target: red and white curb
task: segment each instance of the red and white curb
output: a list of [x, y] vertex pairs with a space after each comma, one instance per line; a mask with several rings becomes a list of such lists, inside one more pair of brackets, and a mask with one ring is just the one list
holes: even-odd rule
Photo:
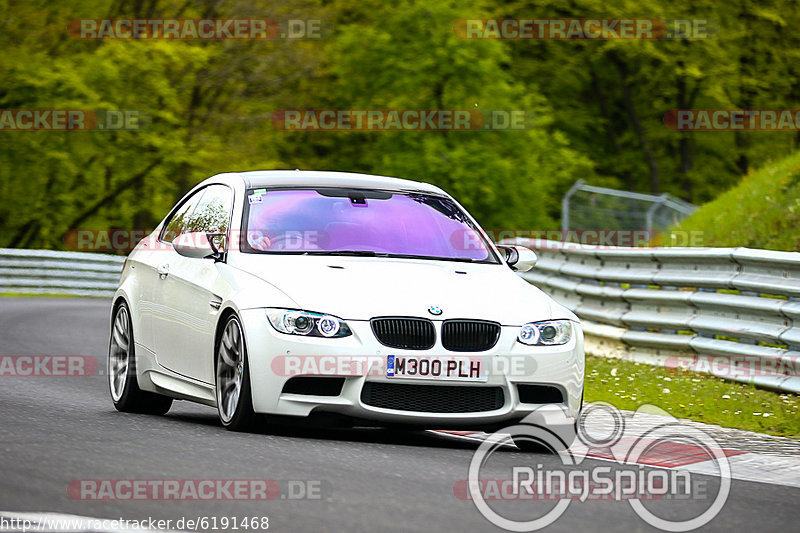
[[[708, 451], [724, 454], [730, 466], [730, 475], [732, 479], [800, 488], [800, 442], [771, 436], [708, 425], [692, 421], [677, 421], [703, 431], [720, 443], [720, 447], [709, 451], [698, 446], [676, 441], [648, 441], [654, 447], [635, 461], [627, 461], [628, 452], [639, 439], [624, 435], [610, 447], [589, 447], [579, 439], [569, 448], [573, 455], [599, 460], [681, 470], [706, 475], [719, 476], [719, 468]], [[487, 433], [471, 431], [450, 431], [440, 430], [435, 433], [456, 439], [480, 443], [488, 437]], [[510, 441], [507, 446], [513, 447]]]

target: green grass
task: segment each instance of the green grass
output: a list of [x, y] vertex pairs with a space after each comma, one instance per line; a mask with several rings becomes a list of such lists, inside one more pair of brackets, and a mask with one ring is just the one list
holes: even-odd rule
[[621, 409], [635, 410], [643, 404], [652, 404], [665, 410], [674, 416], [722, 426], [800, 439], [800, 397], [793, 394], [783, 394], [756, 388], [750, 385], [729, 381], [680, 369], [670, 369], [615, 359], [586, 356], [585, 401], [605, 401]]
[[[703, 206], [679, 226], [678, 231], [702, 231], [701, 246], [728, 247], [743, 246], [753, 248], [793, 251], [800, 250], [800, 151], [792, 155], [769, 164], [745, 176], [739, 184]], [[668, 236], [663, 241], [670, 242]]]

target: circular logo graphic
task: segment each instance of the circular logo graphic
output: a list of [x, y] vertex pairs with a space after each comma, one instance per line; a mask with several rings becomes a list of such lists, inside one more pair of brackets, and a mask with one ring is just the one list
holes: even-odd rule
[[[627, 501], [638, 516], [648, 524], [663, 531], [680, 533], [694, 530], [710, 522], [721, 510], [727, 501], [731, 484], [731, 469], [724, 450], [712, 437], [700, 429], [683, 424], [676, 420], [641, 420], [636, 431], [627, 426], [624, 415], [610, 403], [590, 404], [579, 419], [578, 444], [566, 449], [566, 442], [550, 428], [538, 424], [532, 414], [515, 425], [501, 429], [484, 439], [475, 452], [469, 466], [467, 483], [468, 493], [478, 511], [493, 524], [508, 531], [529, 532], [538, 530], [552, 524], [561, 517], [572, 500], [584, 501], [589, 498], [616, 494], [615, 501]], [[650, 495], [665, 495], [669, 487], [663, 484], [648, 485], [660, 470], [655, 465], [643, 470], [643, 458], [662, 445], [674, 445], [676, 442], [691, 446], [709, 457], [709, 472], [718, 471], [721, 486], [705, 511], [682, 520], [673, 515], [665, 519], [643, 505]], [[544, 514], [526, 521], [503, 516], [486, 502], [493, 497], [482, 493], [483, 479], [481, 472], [494, 452], [512, 442], [516, 444], [518, 440], [529, 441], [550, 449], [558, 462], [542, 471], [539, 464], [535, 473], [532, 467], [516, 465], [511, 480], [511, 494], [516, 495], [522, 489], [531, 491], [535, 477], [548, 480], [546, 484], [529, 493], [534, 498], [536, 494], [559, 495], [557, 503]], [[604, 449], [611, 454], [613, 445], [614, 449], [612, 456], [617, 463], [614, 477], [607, 476], [608, 467], [590, 463], [583, 464], [589, 449]], [[639, 491], [626, 495], [622, 476], [617, 475], [626, 468], [626, 479], [632, 480]], [[573, 477], [585, 480], [577, 489], [572, 488]], [[638, 410], [632, 415], [631, 424], [639, 414]], [[549, 482], [550, 474], [562, 474], [552, 476], [556, 483]], [[586, 424], [593, 427], [592, 433], [587, 432]], [[672, 490], [684, 490], [671, 483]], [[666, 473], [657, 476], [666, 480]], [[518, 469], [521, 477], [516, 477]], [[520, 482], [527, 475], [527, 480]]]
[[436, 306], [431, 306], [427, 309], [429, 313], [435, 316], [437, 316], [441, 315], [443, 311], [440, 307]]

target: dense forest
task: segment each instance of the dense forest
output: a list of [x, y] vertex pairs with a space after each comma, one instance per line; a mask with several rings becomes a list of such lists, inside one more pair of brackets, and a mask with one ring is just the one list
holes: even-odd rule
[[[800, 25], [800, 8], [796, 1], [626, 0], [610, 3], [598, 0], [485, 2], [476, 0], [445, 1], [309, 0], [268, 2], [260, 0], [1, 0], [0, 110], [41, 109], [78, 109], [138, 116], [127, 128], [97, 128], [86, 131], [0, 131], [0, 247], [65, 248], [64, 236], [76, 228], [153, 228], [177, 198], [202, 179], [220, 171], [293, 168], [366, 172], [434, 182], [455, 195], [487, 228], [546, 229], [558, 226], [561, 196], [575, 180], [642, 192], [669, 193], [701, 205], [734, 186], [752, 169], [798, 149], [798, 131], [679, 132], [665, 125], [664, 116], [675, 109], [793, 109], [800, 99], [800, 39], [793, 29]], [[524, 128], [486, 131], [296, 131], [275, 126], [276, 111], [312, 109], [357, 110], [415, 109], [525, 112]], [[123, 18], [154, 19], [234, 18], [315, 21], [320, 34], [300, 39], [79, 39], [67, 31], [72, 20]], [[706, 32], [653, 39], [468, 39], [457, 30], [459, 19], [516, 18], [618, 18], [703, 21]]]

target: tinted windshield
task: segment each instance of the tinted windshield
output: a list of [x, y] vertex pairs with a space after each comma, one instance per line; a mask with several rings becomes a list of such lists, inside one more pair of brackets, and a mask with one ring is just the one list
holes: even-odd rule
[[497, 262], [484, 239], [480, 236], [464, 213], [450, 199], [413, 193], [390, 193], [381, 191], [329, 189], [307, 190], [276, 190], [255, 189], [248, 191], [244, 251], [282, 253], [377, 255], [470, 261]]

